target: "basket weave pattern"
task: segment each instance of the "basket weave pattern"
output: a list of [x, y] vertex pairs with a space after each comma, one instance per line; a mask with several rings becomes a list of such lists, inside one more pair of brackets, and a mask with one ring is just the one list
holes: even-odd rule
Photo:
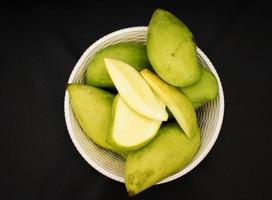
[[[219, 94], [217, 99], [206, 104], [197, 110], [198, 124], [201, 130], [201, 145], [198, 152], [190, 163], [185, 168], [160, 182], [159, 184], [171, 181], [182, 176], [187, 173], [200, 163], [208, 153], [214, 144], [218, 136], [222, 124], [224, 111], [224, 99], [222, 86], [220, 80], [216, 71], [212, 64], [203, 52], [198, 47], [197, 51], [199, 63], [200, 61], [205, 68], [209, 69], [216, 77], [219, 85]], [[124, 170], [125, 164], [124, 160], [115, 154], [96, 145], [83, 133], [72, 111], [69, 100], [69, 95], [66, 91], [64, 105], [66, 125], [71, 138], [78, 151], [89, 164], [101, 173], [119, 182], [124, 182]], [[68, 83], [83, 83], [85, 75], [86, 67], [92, 58], [99, 50], [111, 45], [124, 42], [137, 42], [146, 43], [147, 27], [134, 27], [132, 28], [128, 28], [117, 31], [105, 36], [90, 46], [81, 57], [74, 68], [70, 76]]]

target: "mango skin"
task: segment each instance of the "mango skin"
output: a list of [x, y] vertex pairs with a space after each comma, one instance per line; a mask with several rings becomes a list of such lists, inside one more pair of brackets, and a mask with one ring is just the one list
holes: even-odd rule
[[108, 88], [114, 88], [114, 85], [108, 73], [104, 62], [104, 58], [112, 58], [120, 60], [134, 67], [138, 71], [142, 70], [143, 68], [150, 67], [150, 64], [147, 55], [146, 51], [146, 47], [144, 44], [132, 42], [122, 43], [107, 47], [103, 49], [96, 53], [92, 60], [87, 64], [86, 78], [85, 80], [86, 84], [97, 87]]
[[125, 184], [129, 195], [133, 196], [148, 188], [167, 177], [177, 172], [187, 165], [192, 159], [196, 153], [200, 145], [200, 132], [198, 128], [195, 133], [193, 138], [188, 139], [179, 126], [176, 122], [171, 122], [173, 123], [166, 124], [162, 126], [157, 135], [152, 141], [142, 148], [136, 151], [130, 152], [128, 155], [125, 168]]
[[194, 84], [190, 86], [181, 88], [179, 88], [187, 97], [190, 101], [195, 109], [199, 108], [201, 106], [209, 101], [213, 100], [217, 97], [218, 93], [218, 84], [217, 80], [211, 72], [203, 67], [201, 67], [201, 76], [199, 80]]
[[196, 113], [191, 103], [187, 97], [177, 88], [169, 84], [164, 81], [158, 76], [147, 69], [145, 69], [140, 72], [141, 74], [152, 89], [154, 92], [167, 107], [173, 115], [176, 120], [187, 136], [190, 138], [194, 135], [195, 131], [196, 128], [197, 130], [197, 118]]
[[115, 149], [106, 142], [107, 136], [110, 129], [112, 118], [111, 119], [112, 111], [112, 107], [114, 95], [104, 90], [89, 86], [85, 85], [77, 84], [70, 84], [66, 87], [69, 93], [71, 106], [77, 120], [84, 133], [96, 144], [102, 147], [110, 150], [120, 155], [125, 159], [127, 154], [126, 152], [119, 151]]
[[197, 81], [200, 77], [200, 70], [198, 65], [197, 60], [196, 44], [193, 35], [183, 22], [170, 13], [161, 9], [157, 9], [153, 14], [150, 22], [148, 27], [147, 48], [148, 57], [153, 68], [156, 73], [165, 81], [173, 86], [182, 87], [186, 86], [191, 85]]

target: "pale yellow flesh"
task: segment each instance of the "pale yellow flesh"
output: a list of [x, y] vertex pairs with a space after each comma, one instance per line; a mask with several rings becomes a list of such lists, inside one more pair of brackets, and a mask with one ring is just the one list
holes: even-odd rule
[[111, 139], [116, 147], [127, 149], [130, 148], [134, 150], [141, 147], [153, 138], [156, 134], [162, 122], [163, 121], [154, 120], [145, 117], [139, 114], [129, 107], [120, 96], [121, 95], [117, 95], [115, 101], [114, 121], [111, 134], [112, 134]]
[[160, 103], [149, 86], [137, 70], [136, 70], [131, 66], [119, 60], [107, 58], [105, 58], [105, 64], [108, 72], [114, 84], [121, 96], [128, 105], [137, 112], [142, 115], [151, 119], [165, 121], [168, 119], [168, 115], [166, 111]]
[[148, 83], [153, 90], [161, 100], [169, 109], [176, 119], [180, 126], [188, 137], [191, 138], [197, 127], [197, 123], [196, 114], [192, 105], [188, 99], [183, 93], [173, 86], [170, 85], [165, 82], [156, 75], [148, 70], [146, 69], [141, 71], [141, 74]]

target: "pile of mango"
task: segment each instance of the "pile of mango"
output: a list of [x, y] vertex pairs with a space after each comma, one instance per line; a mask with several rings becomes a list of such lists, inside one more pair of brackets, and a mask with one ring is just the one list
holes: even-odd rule
[[218, 86], [217, 81], [213, 74], [199, 63], [197, 57], [197, 46], [193, 35], [185, 24], [172, 14], [164, 10], [157, 9], [153, 14], [148, 27], [147, 41], [146, 45], [139, 43], [132, 42], [116, 44], [100, 50], [88, 63], [85, 80], [85, 84], [69, 84], [67, 88], [72, 108], [77, 120], [83, 131], [94, 143], [119, 155], [125, 160], [125, 185], [130, 196], [137, 194], [169, 176], [179, 171], [189, 163], [197, 152], [200, 145], [200, 130], [197, 124], [196, 109], [200, 107], [207, 102], [215, 99], [218, 94]]

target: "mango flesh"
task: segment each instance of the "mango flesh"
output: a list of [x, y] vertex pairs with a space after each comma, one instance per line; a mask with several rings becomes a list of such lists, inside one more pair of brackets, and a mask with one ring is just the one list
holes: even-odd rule
[[101, 89], [90, 86], [78, 84], [69, 84], [67, 88], [69, 93], [71, 106], [79, 124], [83, 131], [94, 143], [112, 151], [117, 153], [123, 157], [126, 157], [126, 153], [116, 150], [112, 147], [106, 142], [107, 136], [110, 129], [112, 118], [111, 120], [112, 107], [114, 95]]
[[148, 118], [161, 121], [167, 121], [168, 115], [165, 109], [161, 104], [149, 86], [138, 71], [128, 64], [119, 60], [107, 58], [105, 58], [105, 62], [107, 70], [115, 86], [123, 100], [134, 110], [140, 114]]
[[146, 46], [142, 44], [133, 42], [127, 43], [122, 43], [107, 47], [97, 52], [93, 58], [90, 62], [87, 67], [86, 78], [86, 84], [97, 87], [110, 88], [114, 88], [114, 85], [105, 67], [104, 58], [113, 58], [121, 60], [131, 65], [138, 71], [142, 69], [150, 66], [146, 51]]
[[195, 132], [195, 130], [197, 127], [197, 120], [195, 111], [191, 103], [187, 97], [177, 88], [168, 84], [157, 76], [157, 75], [153, 73], [147, 69], [145, 69], [140, 72], [141, 74], [153, 90], [155, 93], [160, 99], [167, 107], [173, 115], [175, 119], [176, 119], [180, 126], [188, 137], [191, 138]]
[[161, 9], [157, 9], [153, 14], [150, 22], [148, 27], [147, 46], [147, 51], [148, 57], [153, 68], [158, 75], [165, 81], [170, 84], [175, 86], [182, 87], [190, 85], [197, 81], [200, 77], [200, 70], [197, 61], [196, 44], [193, 35], [183, 22], [170, 13]]
[[180, 89], [188, 98], [193, 105], [193, 106], [196, 110], [198, 108], [207, 102], [212, 100], [216, 98], [218, 94], [218, 85], [217, 80], [211, 72], [203, 67], [201, 67], [201, 76], [199, 80], [195, 83], [194, 84], [187, 87], [180, 88]]
[[125, 170], [125, 184], [129, 195], [131, 196], [135, 195], [144, 190], [148, 188], [167, 177], [177, 172], [187, 165], [192, 159], [196, 153], [200, 145], [200, 134], [199, 129], [194, 130], [196, 131], [193, 138], [190, 139], [189, 140], [176, 122], [171, 123], [162, 126], [157, 135], [152, 141], [142, 148], [136, 151], [130, 152], [127, 158]]
[[110, 133], [108, 137], [107, 142], [116, 149], [120, 149], [122, 151], [129, 151], [138, 149], [142, 147], [148, 143], [157, 133], [162, 122], [163, 121], [153, 120], [145, 117], [139, 114], [129, 107], [120, 96], [119, 94], [114, 98], [113, 109], [113, 118], [112, 127]]

